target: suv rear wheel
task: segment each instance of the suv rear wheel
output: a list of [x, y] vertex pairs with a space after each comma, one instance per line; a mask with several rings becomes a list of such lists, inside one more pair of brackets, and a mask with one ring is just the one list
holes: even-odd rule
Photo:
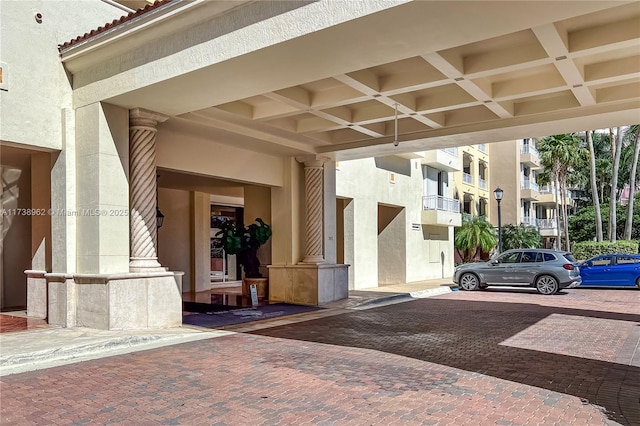
[[537, 291], [542, 294], [547, 295], [551, 295], [556, 293], [560, 290], [558, 280], [552, 276], [548, 275], [542, 275], [536, 279], [535, 286]]

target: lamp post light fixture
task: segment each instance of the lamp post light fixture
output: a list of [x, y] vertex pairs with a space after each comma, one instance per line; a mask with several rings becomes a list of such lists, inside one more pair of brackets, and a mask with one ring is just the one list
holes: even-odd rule
[[498, 253], [502, 253], [502, 246], [501, 223], [501, 201], [503, 197], [504, 191], [498, 186], [494, 191], [494, 196], [497, 202], [498, 224]]
[[164, 215], [157, 206], [156, 211], [156, 223], [157, 229], [160, 229], [162, 227], [165, 215], [164, 217]]

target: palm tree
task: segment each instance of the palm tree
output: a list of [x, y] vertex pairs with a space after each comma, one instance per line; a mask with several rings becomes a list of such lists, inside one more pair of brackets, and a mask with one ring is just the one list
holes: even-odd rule
[[616, 213], [617, 199], [618, 173], [619, 173], [620, 157], [622, 149], [622, 143], [623, 139], [622, 130], [619, 126], [614, 134], [612, 127], [609, 131], [611, 140], [613, 155], [613, 163], [611, 191], [610, 203], [609, 228], [608, 230], [609, 234], [609, 240], [616, 243], [617, 221]]
[[640, 125], [631, 125], [625, 136], [632, 138], [635, 133], [635, 138], [634, 151], [629, 179], [629, 186], [630, 190], [629, 195], [629, 200], [627, 208], [627, 216], [625, 226], [624, 239], [630, 240], [632, 235], [633, 215], [635, 187], [637, 179], [636, 173], [637, 171], [638, 161], [640, 154]]
[[538, 142], [537, 146], [545, 172], [549, 172], [556, 184], [556, 193], [560, 190], [560, 202], [564, 221], [563, 226], [565, 241], [565, 250], [570, 251], [570, 240], [568, 231], [567, 202], [566, 196], [567, 190], [567, 180], [569, 173], [576, 165], [578, 160], [586, 156], [585, 150], [581, 145], [581, 138], [574, 134], [559, 134], [545, 137]]
[[586, 131], [586, 141], [589, 149], [590, 177], [593, 204], [595, 209], [596, 241], [602, 242], [603, 238], [602, 223], [602, 218], [600, 208], [600, 201], [598, 193], [596, 170], [596, 162], [595, 153], [591, 131]]
[[495, 230], [491, 224], [483, 217], [475, 216], [464, 216], [461, 227], [455, 227], [454, 244], [456, 249], [460, 257], [465, 263], [473, 260], [481, 252], [487, 253], [497, 246], [497, 242]]

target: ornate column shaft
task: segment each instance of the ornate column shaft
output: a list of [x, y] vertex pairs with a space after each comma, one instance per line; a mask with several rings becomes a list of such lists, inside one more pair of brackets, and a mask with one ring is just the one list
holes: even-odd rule
[[135, 272], [163, 270], [157, 259], [157, 240], [156, 211], [157, 205], [156, 160], [156, 142], [157, 124], [168, 119], [165, 115], [142, 109], [137, 108], [130, 110], [130, 128], [129, 132], [130, 148], [130, 211], [131, 245], [130, 271]]
[[305, 256], [302, 262], [316, 264], [325, 262], [324, 256], [323, 243], [324, 232], [323, 211], [324, 204], [323, 201], [323, 164], [326, 160], [316, 158], [304, 162], [305, 169]]

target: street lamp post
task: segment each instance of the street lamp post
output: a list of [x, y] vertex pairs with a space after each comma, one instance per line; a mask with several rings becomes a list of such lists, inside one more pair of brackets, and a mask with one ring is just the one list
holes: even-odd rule
[[497, 202], [498, 224], [498, 253], [502, 253], [502, 246], [501, 223], [501, 199], [502, 201], [504, 191], [499, 187], [494, 190], [494, 195]]

